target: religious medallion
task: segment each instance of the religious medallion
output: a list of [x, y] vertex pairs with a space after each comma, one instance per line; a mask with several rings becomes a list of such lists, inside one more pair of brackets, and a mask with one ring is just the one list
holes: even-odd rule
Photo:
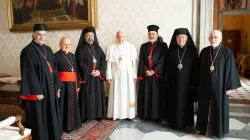
[[215, 68], [212, 64], [210, 67], [210, 70], [212, 73]]
[[178, 68], [181, 70], [183, 67], [184, 66], [180, 63], [179, 65], [178, 63]]
[[93, 63], [96, 64], [97, 62], [98, 61], [94, 58], [96, 57], [93, 57]]

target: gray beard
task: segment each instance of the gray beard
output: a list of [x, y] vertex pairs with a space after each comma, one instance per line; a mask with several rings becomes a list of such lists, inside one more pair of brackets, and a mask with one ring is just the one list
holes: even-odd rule
[[92, 42], [86, 41], [87, 43], [91, 45], [92, 44], [94, 43]]

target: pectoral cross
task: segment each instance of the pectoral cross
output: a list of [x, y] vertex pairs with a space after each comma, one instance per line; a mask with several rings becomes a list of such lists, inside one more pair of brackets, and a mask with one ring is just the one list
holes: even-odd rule
[[74, 72], [73, 66], [71, 69], [72, 73]]

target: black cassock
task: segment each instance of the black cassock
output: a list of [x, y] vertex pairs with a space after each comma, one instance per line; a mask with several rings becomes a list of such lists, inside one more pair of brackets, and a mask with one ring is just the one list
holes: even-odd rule
[[[61, 51], [58, 51], [55, 55], [55, 59], [57, 63], [59, 75], [63, 84], [60, 94], [60, 107], [62, 118], [63, 131], [66, 132], [81, 127], [82, 122], [80, 116], [79, 106], [78, 101], [76, 88], [80, 88], [80, 84], [78, 83], [82, 80], [80, 80], [80, 76], [78, 72], [75, 55], [71, 53], [66, 54]], [[72, 65], [73, 67], [73, 73], [72, 70]]]
[[[165, 66], [166, 70], [167, 68], [167, 74], [166, 72], [167, 77], [168, 87], [168, 97], [167, 95], [168, 103], [168, 122], [170, 126], [177, 129], [181, 129], [186, 127], [189, 126], [193, 126], [194, 124], [194, 105], [193, 107], [194, 99], [195, 88], [197, 85], [197, 73], [198, 57], [196, 49], [194, 46], [185, 45], [182, 49], [177, 45], [169, 49], [167, 59]], [[178, 68], [178, 64], [180, 64], [179, 60], [183, 57], [182, 62], [183, 68], [181, 69]], [[179, 51], [179, 56], [178, 53], [178, 49]], [[186, 51], [185, 49], [186, 46]]]
[[[196, 127], [198, 131], [200, 131], [207, 134], [205, 135], [215, 136], [219, 138], [224, 137], [224, 134], [227, 134], [229, 131], [229, 97], [226, 93], [226, 91], [231, 89], [235, 89], [241, 86], [238, 74], [234, 57], [232, 51], [228, 48], [222, 46], [220, 49], [216, 47], [214, 52], [211, 53], [214, 59], [216, 57], [214, 64], [214, 69], [211, 73], [210, 69], [211, 63], [210, 50], [213, 51], [213, 50], [210, 46], [205, 48], [201, 51], [199, 59], [200, 74], [200, 81], [198, 89], [198, 104], [197, 125]], [[218, 50], [219, 52], [216, 58]]]
[[[139, 80], [139, 92], [137, 104], [138, 114], [139, 117], [143, 119], [150, 119], [157, 120], [161, 119], [161, 115], [160, 111], [162, 111], [161, 104], [161, 96], [165, 93], [162, 73], [164, 65], [164, 55], [168, 48], [166, 43], [162, 42], [157, 42], [152, 46], [153, 48], [151, 49], [151, 43], [143, 43], [140, 49], [138, 73], [137, 75]], [[154, 75], [150, 76], [146, 76], [146, 75], [145, 71], [150, 70], [150, 69], [156, 72]], [[149, 61], [149, 57], [151, 51], [152, 53], [151, 62]]]
[[[106, 61], [105, 55], [103, 51], [100, 46], [96, 45], [92, 45], [92, 47], [91, 48], [89, 44], [85, 43], [84, 44], [80, 46], [76, 49], [76, 53], [75, 53], [78, 65], [79, 72], [83, 81], [83, 83], [80, 90], [78, 95], [79, 101], [80, 110], [82, 121], [88, 120], [101, 119], [105, 117], [106, 116], [106, 112], [105, 93], [104, 84], [106, 68]], [[93, 57], [94, 56], [97, 61], [96, 66], [95, 64], [95, 69], [100, 71], [100, 76], [93, 77], [91, 74], [94, 68]]]
[[[21, 64], [21, 90], [20, 88], [21, 96], [22, 100], [23, 98], [24, 107], [26, 114], [27, 123], [28, 127], [32, 129], [32, 139], [39, 140], [57, 140], [61, 139], [62, 131], [62, 127], [60, 121], [60, 117], [59, 102], [56, 94], [61, 85], [61, 82], [59, 77], [52, 50], [46, 45], [41, 46], [33, 41], [22, 50], [20, 58]], [[35, 95], [43, 95], [44, 99], [38, 101]], [[46, 53], [47, 62], [44, 57]]]

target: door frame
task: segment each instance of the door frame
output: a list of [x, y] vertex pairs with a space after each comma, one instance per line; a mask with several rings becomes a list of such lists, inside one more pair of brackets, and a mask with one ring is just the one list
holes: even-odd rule
[[223, 24], [222, 26], [223, 20], [223, 16], [226, 15], [241, 15], [250, 14], [250, 0], [247, 0], [247, 8], [245, 9], [237, 9], [231, 10], [233, 9], [226, 10], [222, 10], [222, 2], [225, 2], [225, 0], [214, 0], [213, 19], [213, 28], [214, 30], [218, 30], [222, 31], [223, 29]]

